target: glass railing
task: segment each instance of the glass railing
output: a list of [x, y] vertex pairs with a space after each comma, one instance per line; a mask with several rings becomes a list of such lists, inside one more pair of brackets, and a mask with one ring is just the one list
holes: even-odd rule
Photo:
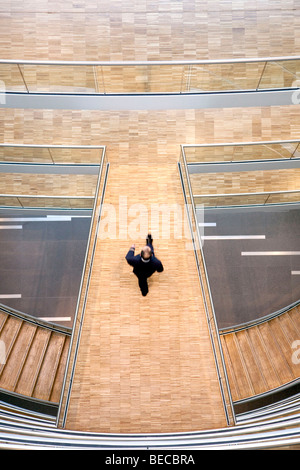
[[[191, 195], [194, 205], [206, 208], [278, 204], [300, 203], [300, 191], [297, 187], [297, 182], [299, 178], [300, 158], [300, 140], [285, 140], [283, 141], [272, 141], [231, 143], [186, 145], [182, 145], [182, 153], [185, 161], [191, 187]], [[268, 181], [268, 191], [255, 191], [257, 185], [264, 190], [262, 181]], [[246, 191], [251, 187], [254, 191]]]
[[51, 93], [92, 94], [134, 94], [163, 93], [203, 93], [251, 90], [265, 90], [299, 88], [300, 72], [300, 57], [283, 57], [221, 60], [215, 61], [155, 61], [133, 62], [85, 62], [0, 60], [0, 92]]
[[31, 195], [0, 194], [0, 207], [4, 208], [25, 209], [41, 208], [46, 209], [87, 209], [92, 210], [94, 202], [94, 197], [84, 196], [79, 197], [77, 196], [65, 196]]
[[207, 270], [202, 247], [201, 236], [196, 214], [196, 210], [186, 162], [183, 151], [182, 151], [178, 165], [179, 173], [182, 187], [187, 218], [187, 222], [189, 226], [194, 253], [195, 255], [200, 284], [203, 296], [205, 310], [211, 339], [216, 365], [221, 392], [228, 424], [235, 424], [235, 417], [228, 380], [227, 373], [218, 331], [218, 327], [212, 299], [211, 291], [208, 278]]
[[196, 164], [234, 162], [260, 161], [267, 160], [290, 159], [300, 158], [300, 140], [287, 140], [285, 141], [272, 141], [249, 143], [237, 143], [186, 145], [182, 146], [185, 156], [188, 165]]
[[289, 190], [285, 191], [277, 191], [244, 193], [226, 194], [217, 194], [195, 195], [193, 196], [195, 205], [207, 208], [217, 208], [233, 206], [244, 206], [284, 204], [293, 204], [300, 203], [300, 190]]
[[[2, 190], [0, 194], [0, 207], [29, 209], [36, 208], [63, 209], [93, 209], [99, 169], [105, 150], [104, 146], [36, 145], [15, 144], [1, 143], [0, 148], [0, 173], [3, 177]], [[32, 194], [26, 194], [26, 188], [32, 189]], [[18, 193], [14, 191], [19, 187], [23, 190]], [[3, 188], [8, 189], [5, 194]]]
[[66, 164], [100, 165], [102, 154], [104, 150], [104, 146], [92, 146], [70, 145], [36, 145], [16, 144], [0, 143], [0, 163], [20, 163], [53, 164]]

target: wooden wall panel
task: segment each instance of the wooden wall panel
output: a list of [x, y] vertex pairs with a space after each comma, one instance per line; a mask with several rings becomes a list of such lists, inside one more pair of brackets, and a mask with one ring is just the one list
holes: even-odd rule
[[0, 190], [2, 194], [27, 195], [65, 196], [84, 196], [93, 197], [95, 193], [97, 181], [97, 175], [73, 175], [67, 174], [63, 175], [14, 173], [0, 173]]
[[[231, 108], [223, 109], [150, 111], [145, 110], [137, 111], [114, 111], [40, 110], [0, 109], [0, 138], [2, 142], [32, 144], [109, 145], [108, 151], [111, 157], [120, 163], [147, 163], [147, 158], [153, 154], [163, 162], [170, 154], [176, 159], [179, 155], [180, 144], [190, 144], [279, 140], [299, 139], [300, 129], [299, 113], [300, 105], [276, 107]], [[94, 162], [99, 164], [99, 156], [96, 152]], [[93, 156], [88, 156], [87, 161], [93, 162]], [[78, 162], [78, 157], [73, 161]]]
[[18, 0], [4, 0], [0, 6], [0, 57], [17, 59], [121, 60], [146, 60], [215, 59], [219, 58], [294, 55], [299, 51], [299, 36], [297, 32], [300, 21], [298, 0], [279, 2], [275, 0], [258, 0], [253, 2], [218, 0], [188, 0], [177, 2], [169, 0], [118, 1], [108, 2], [104, 0], [83, 2], [51, 0], [18, 2]]

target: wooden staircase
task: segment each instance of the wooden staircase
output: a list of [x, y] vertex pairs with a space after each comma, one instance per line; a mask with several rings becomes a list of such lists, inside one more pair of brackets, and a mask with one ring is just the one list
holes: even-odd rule
[[59, 402], [62, 386], [70, 340], [70, 334], [66, 329], [42, 322], [40, 323], [36, 320], [30, 321], [27, 317], [15, 316], [0, 310], [0, 340], [5, 346], [5, 361], [0, 364], [0, 389], [36, 399], [55, 403]]
[[221, 341], [233, 402], [252, 397], [283, 386], [300, 378], [300, 345], [296, 343], [300, 338], [300, 310], [298, 306], [276, 317], [244, 329], [221, 332]]

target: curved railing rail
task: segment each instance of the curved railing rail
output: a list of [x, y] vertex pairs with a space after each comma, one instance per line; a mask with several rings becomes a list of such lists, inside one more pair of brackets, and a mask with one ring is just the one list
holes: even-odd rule
[[[264, 400], [260, 407], [255, 407], [254, 409], [240, 410], [240, 412], [237, 416], [237, 423], [242, 423], [244, 424], [256, 421], [264, 421], [278, 418], [279, 416], [283, 417], [295, 413], [299, 413], [300, 405], [300, 395], [299, 391], [300, 383], [298, 379], [297, 383], [284, 385], [277, 390], [270, 391], [270, 395], [275, 394], [275, 400], [271, 400], [271, 402], [266, 404], [265, 396], [261, 398]], [[289, 388], [294, 386], [298, 389], [295, 393], [289, 394]], [[243, 405], [242, 401], [236, 406]], [[281, 395], [281, 399], [278, 399], [278, 395]], [[277, 401], [276, 399], [277, 394]]]
[[[0, 405], [2, 401], [7, 405], [11, 404], [10, 405], [18, 407], [24, 411], [26, 411], [31, 414], [32, 419], [39, 414], [44, 416], [43, 420], [46, 422], [52, 419], [54, 420], [57, 415], [58, 408], [58, 404], [53, 402], [24, 395], [10, 391], [0, 388]], [[0, 414], [0, 421], [1, 419], [1, 412]]]
[[219, 331], [220, 335], [239, 331], [267, 322], [284, 314], [291, 310], [300, 305], [300, 300], [298, 300], [293, 303], [281, 309], [271, 313], [265, 316], [246, 322], [228, 327], [220, 328]]
[[1, 92], [52, 93], [124, 94], [175, 93], [206, 93], [236, 91], [250, 91], [299, 88], [300, 56], [282, 56], [277, 57], [228, 59], [224, 60], [189, 60], [167, 61], [57, 61], [21, 60], [0, 60]]
[[[296, 379], [277, 387], [253, 396], [235, 401], [234, 405], [236, 413], [236, 420], [238, 424], [247, 421], [252, 413], [253, 419], [258, 416], [261, 419], [268, 419], [268, 413], [264, 413], [264, 409], [268, 409], [272, 410], [272, 407], [279, 409], [273, 412], [273, 416], [279, 415], [280, 412], [283, 415], [287, 413], [298, 412], [300, 409], [300, 400], [296, 398], [299, 394], [300, 386], [300, 379]], [[297, 400], [292, 409], [284, 404], [288, 400], [293, 400], [293, 399]]]
[[32, 449], [36, 450], [49, 449], [88, 450], [117, 450], [121, 451], [144, 450], [156, 452], [166, 449], [180, 452], [187, 450], [192, 454], [193, 450], [235, 450], [283, 448], [287, 446], [299, 445], [300, 439], [300, 411], [290, 416], [280, 417], [232, 427], [194, 432], [163, 434], [106, 434], [55, 429], [48, 426], [40, 426], [36, 427], [26, 423], [22, 424], [5, 421], [0, 419], [0, 449]]
[[45, 427], [45, 426], [54, 428], [55, 424], [55, 417], [48, 414], [42, 413], [35, 410], [28, 410], [23, 407], [16, 404], [9, 403], [0, 400], [0, 422], [11, 422], [23, 424], [29, 423], [33, 426], [40, 426]]
[[71, 327], [69, 327], [57, 324], [55, 322], [51, 322], [45, 321], [29, 314], [17, 310], [3, 304], [0, 304], [0, 311], [6, 314], [35, 325], [44, 328], [61, 333], [65, 334], [70, 335], [72, 330]]

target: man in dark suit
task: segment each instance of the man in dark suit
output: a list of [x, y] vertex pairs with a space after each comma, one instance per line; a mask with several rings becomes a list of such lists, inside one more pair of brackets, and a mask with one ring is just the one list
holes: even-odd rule
[[148, 284], [147, 279], [155, 272], [162, 272], [164, 268], [161, 262], [155, 257], [154, 253], [153, 244], [153, 239], [149, 233], [146, 240], [146, 246], [142, 249], [141, 254], [135, 256], [135, 245], [132, 245], [125, 257], [129, 265], [130, 265], [134, 268], [133, 271], [138, 278], [139, 285], [142, 295], [146, 296], [148, 292]]

